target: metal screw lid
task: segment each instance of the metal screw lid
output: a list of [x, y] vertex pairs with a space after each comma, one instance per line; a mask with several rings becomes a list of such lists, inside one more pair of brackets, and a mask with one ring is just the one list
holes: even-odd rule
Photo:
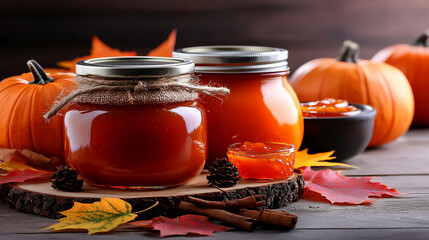
[[256, 73], [271, 72], [288, 71], [289, 69], [287, 62], [288, 56], [288, 51], [284, 49], [280, 48], [257, 46], [237, 46], [227, 45], [223, 46], [207, 46], [191, 47], [173, 50], [173, 56], [194, 61], [196, 63], [195, 72], [228, 73]]
[[137, 56], [135, 57], [112, 57], [88, 59], [76, 63], [76, 73], [79, 75], [90, 76], [88, 75], [110, 78], [153, 78], [169, 76], [175, 76], [194, 72], [195, 63], [188, 60], [176, 58], [156, 57]]

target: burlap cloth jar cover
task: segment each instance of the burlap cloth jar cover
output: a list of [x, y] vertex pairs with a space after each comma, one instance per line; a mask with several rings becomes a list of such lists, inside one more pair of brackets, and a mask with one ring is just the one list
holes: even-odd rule
[[[115, 57], [113, 58], [102, 58], [85, 60], [77, 63], [76, 72], [78, 74], [75, 79], [78, 84], [78, 88], [70, 94], [55, 102], [53, 106], [44, 116], [47, 119], [51, 118], [57, 114], [61, 109], [69, 103], [83, 103], [107, 105], [157, 104], [164, 104], [188, 101], [192, 101], [198, 98], [199, 93], [210, 94], [219, 94], [224, 95], [230, 93], [227, 88], [202, 85], [198, 85], [198, 80], [193, 74], [188, 72], [193, 72], [193, 63], [190, 61], [171, 58], [135, 57]], [[155, 68], [160, 64], [166, 64], [167, 68]]]

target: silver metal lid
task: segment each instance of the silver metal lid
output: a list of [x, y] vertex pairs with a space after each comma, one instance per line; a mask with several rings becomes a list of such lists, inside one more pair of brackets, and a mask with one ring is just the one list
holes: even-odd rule
[[191, 61], [177, 58], [153, 57], [138, 56], [136, 57], [112, 57], [88, 59], [76, 63], [76, 73], [79, 75], [89, 75], [110, 78], [152, 78], [170, 76], [175, 76], [194, 72], [195, 63]]
[[288, 51], [284, 49], [279, 48], [256, 46], [238, 46], [227, 45], [223, 46], [207, 46], [191, 47], [173, 50], [173, 57], [177, 57], [194, 61], [196, 63], [195, 72], [220, 73], [254, 73], [273, 72], [288, 71], [289, 69], [287, 61], [288, 57]]

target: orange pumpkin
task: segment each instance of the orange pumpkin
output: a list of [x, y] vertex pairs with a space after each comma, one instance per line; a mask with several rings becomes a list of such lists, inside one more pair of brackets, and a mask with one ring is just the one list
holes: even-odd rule
[[412, 120], [414, 109], [414, 101], [411, 88], [406, 78], [402, 72], [394, 67], [384, 63], [377, 63], [366, 60], [358, 60], [358, 55], [359, 45], [350, 41], [345, 41], [341, 54], [338, 60], [329, 58], [315, 59], [303, 65], [295, 72], [291, 78], [291, 84], [295, 90], [301, 102], [313, 101], [328, 98], [345, 99], [352, 103], [371, 105], [376, 108], [377, 112], [372, 138], [369, 145], [372, 146], [378, 146], [392, 141], [405, 133], [408, 129]]
[[74, 81], [75, 74], [71, 73], [45, 73], [42, 67], [35, 60], [31, 60], [27, 63], [32, 73], [25, 73], [21, 75], [7, 78], [0, 82], [0, 148], [27, 149], [37, 152], [49, 157], [55, 156], [61, 158], [63, 157], [63, 116], [58, 116], [47, 123], [42, 116], [47, 111], [52, 103], [63, 90], [71, 89], [78, 85]]
[[406, 76], [413, 90], [415, 101], [415, 110], [413, 122], [414, 125], [429, 126], [429, 96], [427, 92], [429, 88], [429, 49], [427, 41], [429, 34], [429, 30], [418, 38], [413, 45], [403, 44], [393, 45], [382, 50], [375, 55], [372, 60], [379, 62], [384, 62], [399, 68]]

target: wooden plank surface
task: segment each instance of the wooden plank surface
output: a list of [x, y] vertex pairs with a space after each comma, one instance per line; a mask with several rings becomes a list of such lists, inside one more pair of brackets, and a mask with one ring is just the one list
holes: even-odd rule
[[[353, 175], [379, 175], [374, 181], [380, 181], [404, 194], [398, 197], [381, 199], [369, 205], [349, 206], [337, 206], [326, 203], [301, 200], [288, 206], [286, 210], [298, 215], [299, 219], [296, 229], [290, 231], [260, 230], [250, 233], [232, 229], [228, 232], [216, 233], [216, 237], [209, 239], [259, 239], [268, 238], [273, 240], [282, 239], [379, 239], [400, 240], [428, 239], [429, 233], [429, 145], [429, 130], [419, 129], [413, 129], [400, 139], [381, 148], [370, 150], [346, 162], [361, 167], [357, 170], [347, 170], [344, 174]], [[127, 226], [120, 227], [112, 233], [89, 236], [82, 232], [74, 233], [53, 233], [42, 229], [56, 222], [55, 220], [16, 212], [8, 207], [5, 203], [0, 203], [0, 239], [125, 239], [152, 239], [157, 237], [158, 233], [137, 231]], [[185, 239], [182, 237], [172, 237], [168, 239]], [[192, 239], [208, 239], [205, 237], [196, 237]]]
[[399, 138], [395, 141], [380, 147], [366, 150], [364, 153], [344, 162], [359, 167], [359, 169], [345, 171], [347, 175], [373, 175], [377, 176], [388, 175], [429, 175], [429, 144], [428, 140], [429, 134], [429, 129], [416, 129], [412, 131], [412, 137], [409, 137], [410, 133], [404, 136]]

